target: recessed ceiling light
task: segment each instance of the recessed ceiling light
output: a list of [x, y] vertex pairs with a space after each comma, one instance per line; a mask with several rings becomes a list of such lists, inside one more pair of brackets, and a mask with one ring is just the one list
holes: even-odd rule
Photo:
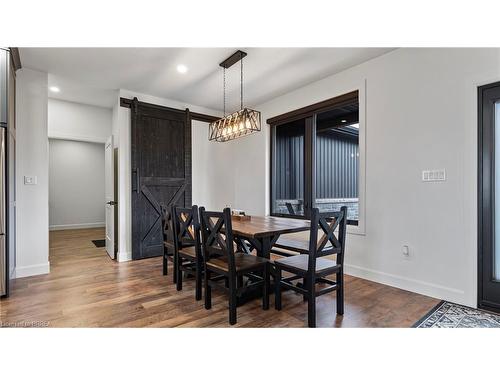
[[187, 66], [186, 66], [182, 64], [178, 65], [177, 66], [177, 70], [178, 72], [183, 74], [187, 72], [188, 70]]
[[60, 92], [60, 89], [59, 88], [55, 86], [51, 86], [50, 88], [49, 86], [49, 90], [56, 93]]
[[346, 123], [348, 121], [344, 119], [341, 120], [342, 123]]

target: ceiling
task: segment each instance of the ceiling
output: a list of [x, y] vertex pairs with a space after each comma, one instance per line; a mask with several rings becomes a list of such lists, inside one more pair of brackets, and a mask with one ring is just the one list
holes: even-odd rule
[[[223, 109], [223, 75], [219, 63], [232, 54], [238, 48], [19, 48], [22, 66], [49, 73], [49, 84], [60, 88], [60, 93], [50, 93], [49, 96], [82, 103], [111, 107], [114, 103], [117, 96], [113, 90], [124, 89], [219, 110]], [[244, 97], [245, 105], [252, 107], [293, 90], [391, 51], [387, 48], [242, 48], [249, 55], [243, 59], [244, 75]], [[228, 112], [239, 108], [240, 67], [237, 63], [226, 71], [227, 103]], [[176, 71], [179, 64], [187, 66], [188, 70], [184, 75]]]

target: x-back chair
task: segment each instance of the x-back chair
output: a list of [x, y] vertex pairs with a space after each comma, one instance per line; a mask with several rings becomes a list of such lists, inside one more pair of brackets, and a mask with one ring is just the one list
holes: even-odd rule
[[[316, 298], [330, 292], [336, 291], [337, 314], [343, 315], [344, 311], [344, 290], [343, 269], [346, 233], [347, 209], [344, 205], [339, 212], [332, 212], [320, 213], [317, 208], [312, 208], [311, 224], [308, 253], [275, 260], [276, 277], [275, 282], [275, 308], [281, 311], [281, 293], [283, 287], [293, 290], [303, 295], [308, 304], [308, 327], [316, 327]], [[282, 271], [292, 273], [290, 277], [283, 278]], [[291, 283], [298, 279], [303, 279], [303, 285]], [[318, 283], [326, 284], [327, 286], [318, 290], [316, 287]], [[331, 255], [336, 255], [336, 261], [325, 257]], [[336, 275], [335, 281], [328, 279], [328, 275]], [[324, 234], [318, 242], [318, 235], [319, 231]], [[338, 227], [338, 236], [334, 233]]]

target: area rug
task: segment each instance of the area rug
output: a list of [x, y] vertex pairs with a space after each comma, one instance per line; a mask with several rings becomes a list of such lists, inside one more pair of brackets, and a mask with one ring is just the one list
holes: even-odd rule
[[101, 240], [92, 240], [92, 241], [95, 246], [96, 247], [101, 248], [106, 246], [105, 240], [103, 239]]
[[416, 328], [500, 328], [500, 315], [471, 308], [446, 301], [442, 301], [432, 309], [412, 327]]

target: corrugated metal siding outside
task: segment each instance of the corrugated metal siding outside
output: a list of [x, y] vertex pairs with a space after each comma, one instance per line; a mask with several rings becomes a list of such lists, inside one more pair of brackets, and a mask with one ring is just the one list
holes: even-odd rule
[[286, 137], [277, 137], [276, 142], [276, 199], [303, 199], [304, 191], [304, 135], [297, 135]]
[[[358, 194], [359, 150], [356, 138], [352, 138], [318, 134], [316, 142], [316, 198], [356, 198]], [[304, 191], [304, 135], [293, 135], [284, 137], [276, 137], [276, 199], [303, 199]]]
[[354, 198], [358, 197], [358, 180], [359, 158], [359, 148], [356, 140], [352, 138], [325, 136], [318, 135], [316, 142], [316, 198]]

